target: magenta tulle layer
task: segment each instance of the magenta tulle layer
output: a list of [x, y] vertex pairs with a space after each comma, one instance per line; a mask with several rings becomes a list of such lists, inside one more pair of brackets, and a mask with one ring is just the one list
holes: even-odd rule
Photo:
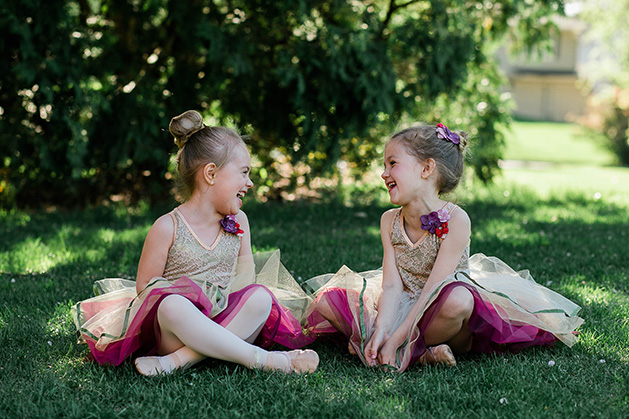
[[[476, 288], [468, 284], [457, 282], [445, 286], [438, 297], [425, 312], [415, 326], [419, 331], [419, 337], [415, 342], [413, 347], [406, 349], [411, 351], [409, 366], [415, 363], [426, 350], [423, 338], [425, 332], [452, 291], [457, 287], [462, 286], [467, 288], [471, 293], [474, 299], [474, 309], [468, 324], [469, 328], [473, 334], [471, 351], [485, 353], [502, 352], [506, 351], [517, 352], [524, 348], [532, 346], [551, 346], [558, 340], [552, 333], [531, 325], [511, 323], [503, 319], [497, 312], [495, 307], [487, 304], [482, 298]], [[341, 328], [340, 332], [344, 334], [356, 351], [360, 351], [361, 341], [367, 338], [360, 324], [371, 321], [365, 314], [365, 319], [356, 318], [349, 305], [348, 292], [357, 292], [350, 290], [335, 287], [327, 289], [319, 295], [317, 300], [325, 299]], [[316, 309], [308, 317], [307, 322], [317, 335], [335, 334], [339, 332], [327, 322]]]
[[[430, 324], [453, 289], [458, 286], [466, 287], [472, 293], [474, 300], [474, 309], [467, 326], [473, 334], [471, 351], [476, 352], [488, 353], [509, 351], [515, 353], [527, 347], [534, 346], [552, 346], [558, 339], [551, 333], [535, 326], [524, 324], [515, 324], [504, 320], [497, 312], [495, 307], [487, 304], [481, 297], [476, 288], [467, 284], [451, 283], [445, 287], [438, 298], [426, 311], [416, 326], [422, 334]], [[416, 347], [412, 348], [411, 365], [425, 352], [425, 346], [421, 337]]]
[[[185, 276], [174, 282], [172, 286], [151, 290], [130, 322], [124, 337], [107, 345], [104, 350], [97, 349], [95, 339], [83, 334], [93, 357], [100, 364], [120, 365], [126, 358], [155, 354], [160, 340], [160, 332], [157, 322], [157, 310], [160, 302], [168, 295], [176, 294], [186, 297], [204, 314], [209, 317], [213, 305], [198, 285]], [[253, 284], [229, 294], [227, 307], [211, 319], [224, 327], [233, 319], [249, 296], [259, 288], [266, 290], [272, 298], [272, 311], [254, 344], [267, 349], [276, 343], [292, 349], [300, 348], [310, 343], [315, 339], [315, 335], [305, 335], [299, 322], [288, 309], [282, 306], [268, 289], [262, 285]], [[107, 308], [101, 303], [94, 303], [92, 308], [88, 302], [81, 304], [81, 308], [88, 317], [90, 313], [95, 313]]]

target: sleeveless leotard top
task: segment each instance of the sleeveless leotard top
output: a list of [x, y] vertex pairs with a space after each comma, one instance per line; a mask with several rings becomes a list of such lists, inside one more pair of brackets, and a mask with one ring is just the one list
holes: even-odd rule
[[[433, 268], [442, 239], [426, 231], [422, 237], [415, 243], [412, 243], [405, 232], [400, 209], [396, 214], [393, 221], [391, 231], [391, 240], [395, 253], [397, 267], [403, 283], [404, 290], [410, 294], [413, 299], [418, 298]], [[469, 270], [469, 244], [462, 255], [454, 272]], [[450, 214], [456, 207], [453, 203], [448, 203], [445, 208]]]
[[200, 284], [213, 285], [223, 289], [229, 286], [240, 250], [240, 239], [237, 235], [228, 233], [221, 229], [215, 242], [210, 246], [205, 245], [192, 230], [178, 208], [169, 213], [173, 220], [175, 228], [173, 243], [169, 251], [163, 277], [168, 280], [177, 280], [184, 275]]

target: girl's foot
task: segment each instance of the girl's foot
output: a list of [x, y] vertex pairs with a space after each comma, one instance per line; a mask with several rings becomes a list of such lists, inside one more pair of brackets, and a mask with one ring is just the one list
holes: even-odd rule
[[319, 356], [314, 350], [294, 350], [293, 351], [283, 352], [276, 351], [268, 352], [267, 359], [264, 370], [269, 371], [279, 371], [287, 373], [295, 372], [298, 373], [311, 373], [315, 371], [319, 362]]
[[351, 342], [348, 342], [348, 350], [350, 354], [351, 355], [355, 355], [353, 356], [357, 355], [357, 354], [352, 345]]
[[456, 366], [456, 360], [454, 356], [450, 347], [446, 344], [442, 344], [437, 346], [431, 347], [427, 347], [425, 353], [417, 361], [422, 365], [432, 365], [441, 364], [449, 366]]
[[180, 358], [174, 353], [164, 356], [154, 356], [138, 357], [135, 361], [136, 368], [141, 374], [146, 376], [167, 375], [182, 367]]

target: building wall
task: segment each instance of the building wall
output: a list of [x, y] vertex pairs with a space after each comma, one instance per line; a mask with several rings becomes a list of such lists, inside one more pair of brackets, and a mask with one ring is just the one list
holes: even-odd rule
[[498, 59], [510, 82], [510, 91], [516, 104], [514, 115], [521, 118], [554, 121], [570, 121], [586, 112], [587, 93], [582, 87], [578, 72], [580, 65], [583, 34], [584, 28], [583, 24], [577, 19], [563, 18], [557, 22], [560, 31], [555, 38], [553, 50], [545, 53], [540, 57], [532, 57], [522, 56], [513, 58], [508, 55], [505, 47], [498, 52]]
[[577, 117], [585, 114], [586, 108], [586, 97], [579, 85], [577, 77], [573, 75], [555, 75], [521, 74], [510, 77], [511, 90], [512, 96], [516, 104], [514, 116], [529, 119], [555, 121], [572, 121]]

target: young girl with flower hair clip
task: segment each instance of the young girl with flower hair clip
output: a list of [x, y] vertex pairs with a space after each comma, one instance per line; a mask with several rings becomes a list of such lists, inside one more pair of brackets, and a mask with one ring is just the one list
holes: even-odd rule
[[82, 341], [87, 343], [96, 362], [117, 365], [130, 357], [135, 358], [136, 369], [143, 375], [168, 374], [180, 368], [187, 368], [208, 357], [236, 363], [252, 368], [302, 373], [315, 371], [319, 361], [317, 354], [311, 350], [295, 350], [287, 352], [273, 352], [264, 350], [276, 342], [290, 348], [299, 348], [311, 342], [315, 337], [304, 335], [300, 324], [291, 311], [281, 304], [269, 288], [285, 297], [292, 310], [300, 317], [309, 300], [279, 261], [279, 255], [276, 251], [266, 261], [253, 259], [248, 220], [241, 208], [242, 198], [253, 184], [249, 178], [250, 158], [246, 145], [235, 131], [221, 127], [206, 127], [199, 112], [189, 110], [171, 120], [169, 128], [179, 149], [177, 157], [181, 196], [184, 203], [158, 219], [149, 230], [140, 259], [136, 282], [119, 279], [104, 279], [95, 284], [96, 297], [81, 302], [73, 308], [73, 317]]
[[348, 339], [348, 350], [359, 357], [364, 364], [371, 366], [391, 366], [402, 372], [415, 363], [456, 365], [454, 354], [471, 351], [488, 352], [509, 350], [514, 352], [532, 345], [550, 345], [559, 340], [572, 347], [576, 339], [574, 331], [583, 321], [577, 314], [580, 308], [562, 296], [536, 283], [526, 271], [516, 272], [499, 259], [478, 253], [469, 258], [470, 219], [464, 210], [453, 203], [442, 200], [440, 195], [455, 190], [463, 173], [467, 134], [461, 131], [452, 132], [441, 122], [435, 126], [423, 125], [403, 130], [393, 135], [386, 145], [382, 177], [388, 190], [391, 203], [400, 207], [385, 212], [381, 218], [381, 236], [384, 252], [382, 269], [358, 274], [344, 266], [335, 275], [324, 275], [308, 280], [307, 285], [315, 291], [316, 298], [307, 311], [307, 323], [318, 336], [340, 332]]

